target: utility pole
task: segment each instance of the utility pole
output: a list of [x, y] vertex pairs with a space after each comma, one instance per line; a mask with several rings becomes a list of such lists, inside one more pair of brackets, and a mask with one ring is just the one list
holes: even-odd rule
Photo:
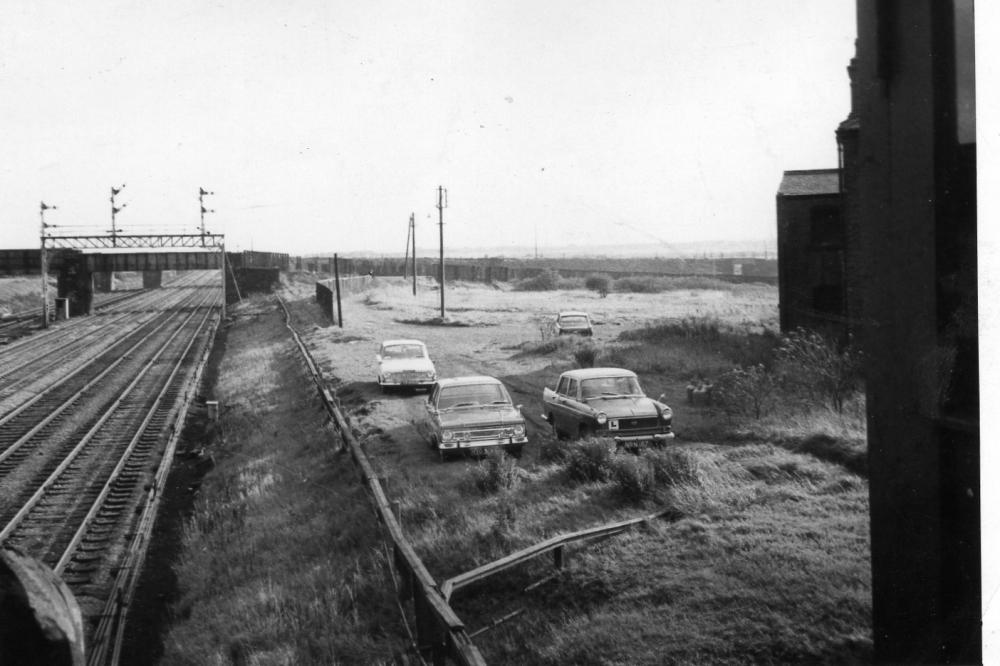
[[47, 226], [44, 219], [44, 212], [48, 209], [57, 209], [57, 206], [50, 206], [40, 201], [40, 250], [42, 306], [42, 324], [43, 328], [47, 328], [49, 324], [48, 289], [48, 261], [46, 244]]
[[412, 293], [415, 297], [417, 289], [417, 266], [416, 261], [415, 222], [415, 216], [411, 211], [410, 224], [412, 244]]
[[333, 261], [334, 271], [335, 293], [336, 293], [337, 309], [338, 325], [342, 330], [343, 324], [341, 302], [341, 296], [339, 272], [338, 258], [338, 254], [334, 253]]
[[440, 316], [443, 321], [445, 317], [445, 273], [444, 256], [443, 233], [443, 209], [447, 207], [447, 190], [439, 185], [438, 192], [438, 202], [437, 207], [439, 211], [439, 241], [440, 253], [439, 276], [441, 300], [440, 309]]
[[[206, 245], [205, 237], [206, 233], [204, 217], [206, 213], [214, 213], [215, 209], [205, 209], [203, 197], [209, 195], [214, 195], [214, 192], [205, 190], [199, 186], [200, 225], [201, 243], [203, 247]], [[251, 251], [252, 249], [252, 238], [251, 240]]]
[[111, 204], [111, 228], [110, 232], [112, 236], [112, 242], [114, 248], [117, 244], [117, 236], [116, 215], [127, 206], [127, 203], [123, 204], [119, 207], [115, 207], [115, 197], [124, 189], [125, 185], [124, 182], [121, 187], [117, 188], [113, 187], [110, 188], [111, 192], [110, 200]]
[[413, 229], [413, 214], [411, 213], [408, 225], [408, 234], [406, 243], [406, 250], [404, 256], [404, 280], [408, 277], [409, 255], [411, 240], [411, 236]]

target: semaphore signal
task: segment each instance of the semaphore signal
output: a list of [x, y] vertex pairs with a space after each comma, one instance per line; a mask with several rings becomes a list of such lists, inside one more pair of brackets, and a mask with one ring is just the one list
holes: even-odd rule
[[202, 245], [205, 246], [205, 236], [207, 232], [205, 228], [205, 222], [204, 217], [206, 213], [214, 213], [216, 209], [206, 209], [204, 203], [204, 197], [210, 195], [214, 195], [214, 191], [208, 191], [201, 187], [199, 187], [200, 225], [200, 231], [202, 238]]
[[111, 193], [110, 199], [111, 207], [111, 229], [109, 233], [111, 234], [113, 247], [117, 245], [117, 237], [118, 233], [116, 223], [116, 215], [127, 206], [127, 203], [123, 204], [120, 206], [116, 207], [115, 202], [115, 197], [124, 189], [125, 185], [124, 182], [120, 187], [116, 188], [112, 186], [110, 189]]

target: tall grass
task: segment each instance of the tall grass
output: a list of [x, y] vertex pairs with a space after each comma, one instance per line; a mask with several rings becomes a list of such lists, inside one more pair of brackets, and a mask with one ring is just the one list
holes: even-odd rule
[[384, 662], [407, 645], [395, 601], [389, 561], [374, 528], [367, 497], [350, 463], [335, 462], [320, 414], [315, 411], [309, 382], [304, 381], [285, 332], [271, 305], [269, 312], [253, 319], [253, 328], [238, 325], [228, 330], [227, 355], [220, 369], [218, 396], [224, 408], [218, 425], [221, 436], [209, 446], [217, 465], [203, 480], [193, 513], [184, 530], [183, 553], [175, 568], [181, 595], [172, 608], [174, 622], [166, 639], [163, 663], [280, 663], [315, 664]]

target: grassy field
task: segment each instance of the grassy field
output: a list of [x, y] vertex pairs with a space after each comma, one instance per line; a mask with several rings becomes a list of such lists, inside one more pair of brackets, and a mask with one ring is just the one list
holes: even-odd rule
[[[345, 301], [346, 329], [326, 328], [304, 282], [295, 310], [368, 452], [399, 504], [403, 528], [438, 582], [555, 535], [657, 512], [669, 515], [608, 541], [570, 547], [565, 568], [556, 575], [545, 557], [454, 593], [454, 606], [490, 664], [864, 663], [871, 660], [869, 540], [862, 397], [854, 390], [840, 410], [801, 383], [779, 357], [773, 287], [609, 294], [607, 298], [573, 288], [553, 294], [515, 291], [508, 286], [454, 285], [449, 291], [449, 320], [433, 326], [437, 295], [425, 285], [415, 300], [402, 285], [382, 280], [373, 290]], [[187, 531], [186, 554], [177, 569], [183, 592], [167, 642], [165, 663], [387, 663], [408, 648], [386, 563], [349, 461], [335, 456], [288, 338], [265, 301], [235, 307], [217, 390], [224, 409], [213, 454], [217, 466], [205, 480]], [[540, 412], [533, 396], [561, 370], [575, 365], [581, 345], [594, 345], [595, 362], [635, 368], [648, 394], [669, 393], [679, 437], [669, 448], [637, 454], [613, 451], [600, 441], [560, 444], [533, 425], [531, 449], [520, 460], [498, 457], [441, 464], [411, 433], [421, 396], [382, 398], [370, 380], [374, 341], [409, 330], [429, 341], [444, 372], [486, 371], [527, 387], [525, 412]], [[760, 412], [719, 404], [684, 404], [684, 385], [699, 379], [717, 381], [736, 367], [764, 367], [770, 399]], [[551, 339], [538, 324], [554, 299], [564, 307], [590, 310], [598, 325], [594, 340]]]

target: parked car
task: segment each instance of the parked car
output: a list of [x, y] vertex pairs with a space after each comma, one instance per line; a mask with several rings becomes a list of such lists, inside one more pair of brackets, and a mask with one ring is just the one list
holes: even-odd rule
[[559, 313], [556, 318], [555, 325], [555, 330], [558, 335], [567, 334], [577, 334], [587, 336], [593, 336], [593, 327], [588, 313], [580, 311], [565, 311]]
[[435, 367], [428, 354], [426, 346], [422, 341], [411, 339], [398, 339], [383, 341], [376, 357], [378, 364], [377, 381], [383, 393], [391, 387], [429, 388], [437, 378]]
[[521, 405], [514, 406], [504, 385], [495, 378], [487, 376], [469, 376], [464, 377], [440, 379], [432, 386], [426, 405], [426, 419], [417, 425], [421, 434], [444, 459], [452, 452], [482, 451], [489, 448], [501, 447], [513, 455], [519, 455], [527, 441], [524, 419], [520, 412]]
[[612, 438], [620, 445], [667, 441], [673, 438], [671, 408], [659, 400], [653, 400], [645, 395], [634, 372], [618, 368], [587, 368], [563, 372], [554, 390], [547, 387], [543, 390], [544, 419], [548, 421], [559, 438], [596, 436]]

